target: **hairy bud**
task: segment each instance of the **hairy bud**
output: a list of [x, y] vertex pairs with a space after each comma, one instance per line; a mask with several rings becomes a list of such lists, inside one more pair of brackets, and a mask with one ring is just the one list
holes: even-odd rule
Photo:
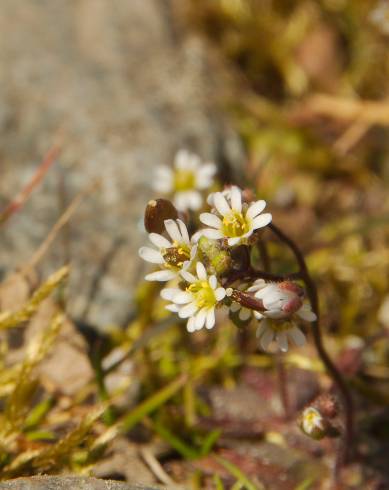
[[161, 234], [164, 230], [164, 221], [168, 219], [178, 219], [178, 211], [170, 201], [165, 199], [156, 199], [148, 202], [145, 212], [144, 218], [144, 222], [145, 228], [148, 233], [156, 233]]
[[231, 258], [230, 253], [223, 249], [222, 245], [216, 241], [207, 239], [206, 237], [202, 236], [199, 241], [198, 244], [201, 252], [208, 260], [209, 265], [213, 273], [218, 274], [222, 274], [231, 268]]

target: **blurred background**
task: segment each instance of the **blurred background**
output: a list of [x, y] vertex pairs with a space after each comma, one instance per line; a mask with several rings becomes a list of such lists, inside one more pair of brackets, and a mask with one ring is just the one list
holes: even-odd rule
[[[65, 391], [64, 372], [43, 384], [54, 406], [71, 407], [79, 417], [103, 392], [88, 387], [97, 373], [93, 355], [97, 332], [110, 337], [104, 340], [118, 359], [163, 318], [156, 290], [139, 286], [147, 269], [136, 253], [146, 238], [142, 223], [145, 204], [151, 199], [154, 170], [158, 164], [170, 165], [178, 148], [187, 148], [217, 163], [222, 182], [254, 185], [259, 197], [267, 200], [275, 222], [300, 243], [319, 288], [327, 346], [352, 385], [359, 409], [359, 443], [366, 460], [345, 473], [342, 488], [388, 488], [385, 460], [389, 446], [389, 348], [388, 242], [389, 198], [389, 2], [371, 0], [33, 0], [2, 0], [0, 7], [0, 87], [0, 210], [5, 210], [34, 175], [45, 157], [55, 161], [20, 209], [2, 224], [0, 254], [0, 310], [18, 309], [27, 299], [31, 287], [67, 262], [72, 266], [66, 294], [66, 309], [83, 358], [74, 361], [80, 384]], [[200, 463], [187, 463], [193, 456], [185, 444], [195, 446], [214, 430], [225, 430], [227, 440], [217, 450], [261, 488], [319, 488], [331, 472], [326, 457], [331, 459], [336, 443], [301, 443], [293, 428], [279, 421], [271, 357], [257, 352], [255, 342], [241, 339], [233, 326], [229, 325], [205, 337], [188, 340], [180, 325], [162, 333], [131, 357], [123, 376], [128, 382], [126, 402], [116, 410], [120, 413], [155, 394], [183, 372], [196, 373], [188, 388], [167, 406], [161, 405], [155, 419], [149, 419], [135, 440], [150, 440], [153, 433], [175, 450], [157, 456], [174, 482], [191, 482], [195, 488], [218, 488], [211, 475], [218, 473], [228, 489], [239, 477], [205, 452]], [[308, 391], [296, 396], [296, 410], [329, 385], [311, 347], [289, 359], [291, 379], [304, 380]], [[38, 261], [35, 255], [62, 214], [81, 192], [81, 204]], [[74, 464], [72, 453], [66, 464], [4, 471], [4, 475], [34, 474], [40, 467], [49, 472], [84, 469], [91, 461]], [[122, 437], [118, 453], [138, 462], [138, 446]], [[293, 269], [293, 261], [271, 243], [280, 271]], [[143, 461], [141, 481], [160, 482]], [[259, 436], [257, 441], [236, 443], [236, 434], [247, 436], [248, 428]], [[131, 480], [125, 469], [110, 469], [99, 473]], [[27, 282], [14, 274], [34, 259]], [[66, 343], [62, 360], [66, 367], [76, 355]], [[26, 341], [11, 337], [6, 347]], [[172, 433], [183, 439], [184, 447], [172, 437]], [[22, 449], [17, 445], [11, 451], [14, 456]], [[55, 428], [55, 418], [46, 422]]]

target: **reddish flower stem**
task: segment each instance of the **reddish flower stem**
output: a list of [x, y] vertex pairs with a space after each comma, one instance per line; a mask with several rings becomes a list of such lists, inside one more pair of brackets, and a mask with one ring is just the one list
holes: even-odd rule
[[27, 184], [5, 209], [0, 215], [0, 225], [3, 224], [23, 206], [33, 191], [38, 186], [54, 163], [60, 152], [60, 146], [55, 145], [49, 149], [40, 165], [38, 167], [30, 181]]
[[317, 317], [316, 321], [312, 323], [312, 330], [314, 342], [319, 356], [338, 389], [342, 397], [345, 411], [345, 431], [343, 441], [343, 445], [338, 456], [337, 467], [349, 462], [352, 455], [353, 442], [354, 438], [354, 409], [352, 397], [344, 378], [331, 359], [325, 349], [320, 328], [320, 314], [317, 288], [310, 274], [303, 256], [299, 248], [292, 239], [291, 239], [281, 230], [272, 223], [268, 226], [278, 238], [290, 248], [294, 255], [299, 266], [302, 279], [306, 285], [307, 293], [311, 306]]

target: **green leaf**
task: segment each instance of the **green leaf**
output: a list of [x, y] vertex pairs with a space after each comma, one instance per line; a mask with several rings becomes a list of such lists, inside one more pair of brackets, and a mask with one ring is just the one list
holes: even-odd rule
[[241, 483], [243, 484], [246, 490], [265, 490], [265, 487], [262, 485], [259, 486], [252, 483], [248, 477], [235, 465], [231, 462], [219, 456], [215, 456], [215, 458], [219, 464], [220, 464], [233, 476]]

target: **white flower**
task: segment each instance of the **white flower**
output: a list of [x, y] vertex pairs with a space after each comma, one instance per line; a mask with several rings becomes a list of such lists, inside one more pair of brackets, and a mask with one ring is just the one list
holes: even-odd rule
[[166, 166], [161, 166], [157, 167], [154, 185], [154, 189], [165, 194], [173, 194], [174, 205], [180, 211], [185, 211], [189, 209], [197, 210], [201, 207], [203, 200], [201, 193], [199, 191], [209, 188], [213, 182], [213, 178], [217, 169], [215, 163], [202, 163], [198, 156], [185, 150], [180, 150], [177, 154], [175, 158], [173, 169]]
[[[239, 187], [235, 186], [227, 186], [221, 193], [223, 196], [227, 201], [231, 201], [231, 190], [234, 188], [240, 191]], [[214, 192], [209, 194], [206, 200], [209, 205], [213, 208], [215, 208], [215, 204], [214, 200], [217, 193], [218, 192]]]
[[279, 323], [279, 322], [263, 319], [260, 324], [257, 330], [256, 335], [259, 340], [261, 346], [264, 350], [268, 350], [271, 343], [274, 339], [282, 352], [288, 352], [288, 337], [298, 346], [304, 345], [306, 341], [305, 335], [303, 333], [297, 326], [292, 323], [288, 322]]
[[213, 203], [220, 217], [212, 213], [201, 213], [200, 218], [201, 222], [206, 225], [212, 227], [200, 230], [200, 234], [210, 239], [217, 239], [228, 238], [228, 245], [232, 246], [246, 242], [247, 238], [251, 236], [254, 231], [268, 225], [271, 221], [272, 217], [270, 213], [261, 214], [267, 203], [263, 200], [259, 200], [248, 205], [242, 203], [242, 195], [239, 188], [233, 186], [228, 191], [227, 199], [221, 192], [214, 193]]
[[161, 297], [173, 303], [165, 307], [170, 311], [176, 312], [180, 318], [188, 318], [187, 329], [190, 333], [201, 329], [205, 325], [207, 329], [213, 328], [215, 321], [215, 309], [219, 302], [222, 301], [226, 293], [224, 288], [219, 286], [215, 275], [208, 276], [205, 267], [201, 262], [197, 262], [196, 267], [196, 271], [197, 277], [183, 269], [180, 274], [189, 284], [184, 291], [177, 288], [166, 288], [161, 291]]
[[162, 269], [144, 276], [147, 281], [167, 281], [175, 278], [182, 269], [186, 269], [190, 264], [197, 252], [197, 246], [193, 246], [190, 241], [189, 235], [185, 224], [179, 219], [175, 220], [169, 219], [164, 221], [165, 228], [172, 241], [157, 233], [150, 233], [149, 238], [151, 242], [156, 248], [146, 247], [139, 248], [139, 256], [146, 261], [162, 266]]
[[325, 425], [326, 425], [323, 417], [319, 411], [313, 407], [308, 407], [303, 410], [301, 421], [301, 427], [304, 433], [316, 439], [321, 439], [325, 434], [326, 429]]
[[323, 420], [322, 416], [318, 410], [312, 407], [307, 407], [309, 408], [304, 409], [302, 416], [302, 425], [304, 430], [307, 434], [311, 434], [315, 428], [320, 428], [318, 429], [324, 430]]
[[[255, 282], [253, 286], [247, 290], [255, 293], [254, 296], [262, 301], [264, 308], [264, 312], [254, 312], [257, 319], [263, 319], [257, 331], [257, 336], [263, 349], [267, 350], [274, 339], [275, 339], [281, 351], [287, 352], [288, 348], [288, 337], [298, 346], [305, 344], [305, 336], [301, 330], [291, 321], [295, 315], [303, 320], [311, 322], [315, 321], [317, 317], [308, 303], [303, 303], [303, 290], [296, 284], [288, 281], [277, 283], [266, 284], [261, 280]], [[276, 320], [284, 320], [282, 323]]]

